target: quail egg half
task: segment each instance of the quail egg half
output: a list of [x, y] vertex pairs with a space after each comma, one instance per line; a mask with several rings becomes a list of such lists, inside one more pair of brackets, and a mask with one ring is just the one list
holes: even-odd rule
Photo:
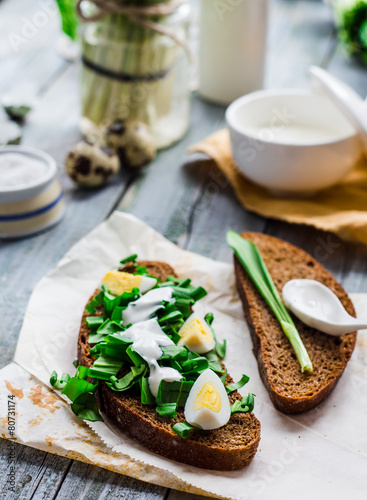
[[131, 292], [134, 288], [138, 288], [141, 293], [145, 293], [156, 285], [157, 279], [146, 276], [138, 275], [133, 275], [129, 273], [118, 271], [109, 271], [103, 278], [102, 284], [107, 286], [108, 289], [112, 295], [119, 296], [126, 292]]
[[181, 337], [177, 344], [180, 345], [185, 345], [192, 351], [196, 353], [201, 354], [208, 352], [214, 348], [215, 342], [211, 329], [203, 317], [196, 313], [193, 313], [182, 326], [178, 332]]
[[229, 421], [231, 413], [230, 405], [227, 393], [221, 380], [212, 370], [207, 369], [199, 376], [193, 385], [186, 401], [184, 412], [186, 421], [192, 425], [205, 430], [215, 429], [223, 426]]

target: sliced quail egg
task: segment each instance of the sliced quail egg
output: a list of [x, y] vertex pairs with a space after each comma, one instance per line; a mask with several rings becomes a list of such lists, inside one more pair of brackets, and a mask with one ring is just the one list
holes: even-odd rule
[[211, 329], [203, 317], [195, 313], [193, 313], [182, 326], [178, 332], [181, 337], [177, 344], [180, 345], [185, 345], [192, 351], [196, 353], [201, 354], [208, 352], [214, 348], [215, 342]]
[[131, 292], [135, 288], [139, 289], [140, 293], [144, 293], [153, 288], [157, 284], [157, 279], [150, 277], [138, 275], [134, 275], [129, 273], [118, 271], [109, 271], [103, 279], [102, 284], [106, 285], [111, 294], [117, 296], [121, 295], [125, 292]]
[[205, 430], [209, 430], [218, 428], [224, 425], [228, 422], [231, 413], [229, 401], [224, 385], [218, 376], [212, 370], [207, 369], [197, 379], [191, 389], [188, 397], [186, 401], [184, 412], [186, 421], [190, 424]]

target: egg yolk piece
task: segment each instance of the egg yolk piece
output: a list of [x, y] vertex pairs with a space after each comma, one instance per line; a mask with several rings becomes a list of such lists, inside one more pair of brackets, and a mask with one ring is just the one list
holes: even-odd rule
[[109, 271], [103, 279], [102, 284], [107, 286], [108, 289], [113, 295], [118, 296], [122, 295], [125, 292], [131, 292], [135, 288], [139, 288], [142, 281], [142, 276], [118, 271]]
[[198, 393], [195, 399], [194, 406], [194, 410], [199, 410], [205, 407], [216, 413], [220, 412], [222, 408], [222, 403], [220, 395], [218, 391], [214, 385], [209, 382], [206, 382]]
[[178, 345], [186, 345], [190, 350], [199, 354], [205, 353], [209, 351], [213, 348], [215, 344], [213, 336], [211, 331], [209, 327], [204, 320], [199, 317], [195, 316], [188, 319], [178, 332], [181, 338], [178, 342]]

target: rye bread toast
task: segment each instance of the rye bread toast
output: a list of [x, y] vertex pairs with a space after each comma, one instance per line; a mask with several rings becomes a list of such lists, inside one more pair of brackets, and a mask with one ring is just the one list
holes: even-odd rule
[[[258, 362], [259, 372], [275, 407], [283, 413], [294, 414], [310, 410], [327, 398], [339, 380], [352, 354], [356, 340], [356, 332], [334, 337], [309, 327], [292, 315], [293, 319], [313, 364], [313, 373], [302, 373], [292, 346], [282, 330], [277, 320], [236, 257], [235, 258], [235, 270], [237, 286], [253, 342], [253, 350]], [[256, 244], [265, 263], [280, 294], [285, 283], [292, 279], [314, 279], [324, 284], [336, 294], [348, 313], [355, 317], [355, 311], [352, 303], [344, 289], [324, 267], [306, 252], [280, 239], [259, 233], [246, 232], [241, 235]]]
[[[255, 455], [260, 439], [260, 424], [253, 413], [240, 413], [233, 415], [228, 423], [223, 427], [209, 431], [205, 435], [197, 430], [193, 430], [189, 438], [183, 439], [172, 431], [172, 424], [185, 421], [182, 407], [179, 408], [177, 417], [168, 419], [161, 418], [152, 406], [141, 404], [139, 391], [133, 388], [124, 392], [116, 392], [110, 389], [105, 383], [101, 382], [97, 390], [97, 401], [100, 409], [118, 428], [153, 452], [170, 459], [198, 467], [215, 470], [233, 470], [240, 469], [248, 465]], [[88, 315], [85, 311], [82, 318], [78, 342], [78, 364], [90, 367], [94, 360], [90, 353], [90, 345], [88, 344], [89, 328], [85, 323], [85, 319]], [[168, 275], [175, 275], [174, 270], [165, 263], [146, 261], [138, 263], [147, 268], [150, 275], [165, 281]], [[240, 394], [236, 391], [229, 395], [231, 405], [237, 399], [241, 399]], [[126, 272], [134, 272], [134, 266], [130, 264], [125, 266], [122, 270]], [[226, 384], [231, 383], [232, 379], [227, 375]], [[104, 310], [100, 309], [95, 315], [102, 315]], [[97, 289], [92, 298], [97, 294]]]

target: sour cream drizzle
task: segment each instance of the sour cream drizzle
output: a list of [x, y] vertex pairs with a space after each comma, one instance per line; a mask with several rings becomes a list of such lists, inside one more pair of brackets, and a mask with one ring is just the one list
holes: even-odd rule
[[157, 397], [160, 382], [163, 380], [170, 382], [181, 380], [183, 376], [175, 369], [168, 367], [159, 367], [158, 360], [162, 355], [162, 351], [159, 347], [174, 345], [174, 343], [164, 332], [161, 328], [156, 318], [153, 318], [148, 320], [135, 323], [121, 334], [133, 341], [132, 347], [147, 363], [150, 370], [150, 374], [148, 380], [150, 390], [154, 397]]
[[156, 311], [164, 307], [161, 301], [171, 301], [173, 292], [171, 287], [165, 287], [163, 288], [157, 288], [147, 292], [147, 293], [135, 301], [129, 303], [127, 307], [123, 312], [123, 325], [125, 326], [148, 320]]

